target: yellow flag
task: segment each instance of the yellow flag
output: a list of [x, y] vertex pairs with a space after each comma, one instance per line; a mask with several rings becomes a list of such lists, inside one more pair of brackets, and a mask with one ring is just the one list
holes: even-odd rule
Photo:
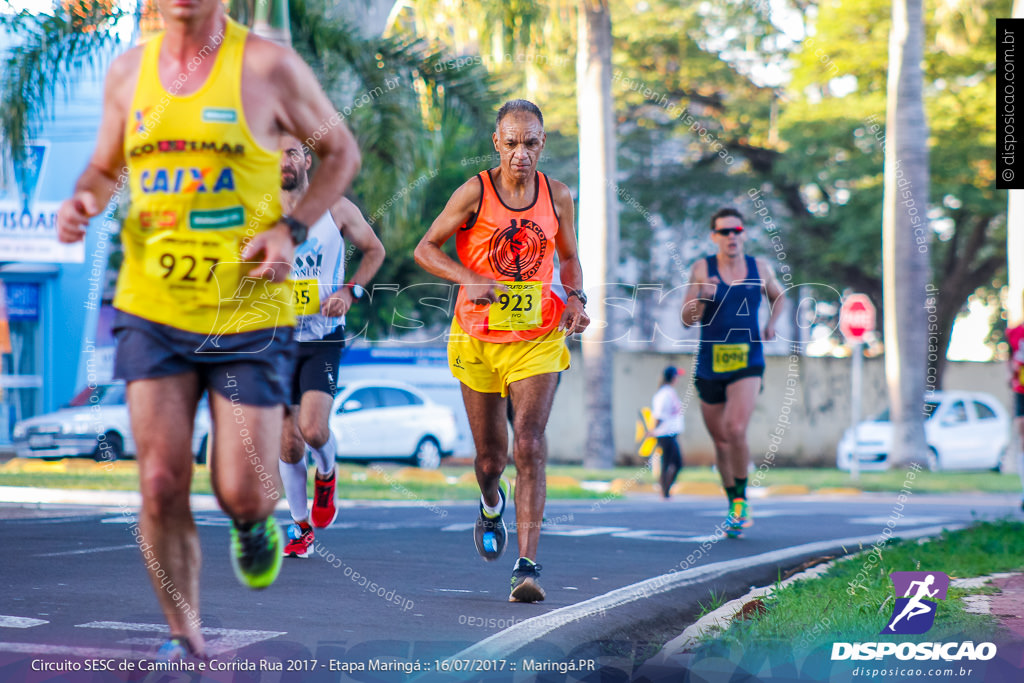
[[657, 446], [657, 438], [651, 434], [655, 426], [656, 422], [649, 407], [644, 407], [639, 412], [639, 417], [636, 424], [636, 434], [635, 439], [639, 445], [638, 454], [642, 457], [649, 457], [655, 450]]

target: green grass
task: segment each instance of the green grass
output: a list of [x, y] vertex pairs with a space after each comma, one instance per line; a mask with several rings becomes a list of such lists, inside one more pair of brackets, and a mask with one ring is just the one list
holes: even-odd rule
[[725, 594], [721, 592], [717, 592], [715, 589], [711, 589], [709, 595], [709, 599], [707, 603], [699, 601], [698, 604], [700, 611], [698, 614], [698, 619], [720, 608], [725, 602]]
[[[761, 481], [762, 486], [801, 484], [813, 489], [829, 487], [845, 487], [852, 486], [867, 491], [897, 492], [902, 489], [908, 473], [908, 469], [898, 469], [881, 472], [863, 472], [855, 482], [849, 473], [833, 469], [793, 468], [772, 468]], [[914, 493], [964, 492], [969, 491], [999, 493], [1021, 493], [1021, 482], [1016, 474], [1002, 474], [990, 471], [952, 472], [930, 472], [926, 470], [918, 470], [915, 477], [910, 483]], [[751, 477], [751, 483], [756, 479]]]
[[[776, 467], [768, 470], [764, 477], [757, 477], [757, 470], [749, 478], [750, 486], [759, 481], [763, 487], [803, 485], [813, 490], [824, 488], [851, 487], [877, 492], [897, 492], [904, 488], [908, 470], [904, 469], [861, 473], [858, 480], [854, 481], [848, 472], [823, 468], [786, 468]], [[915, 493], [978, 492], [1003, 493], [1021, 493], [1021, 483], [1017, 474], [1002, 474], [990, 471], [970, 472], [930, 472], [918, 469], [910, 485]], [[609, 481], [616, 478], [631, 479], [641, 472], [639, 483], [657, 483], [649, 469], [642, 467], [617, 467], [611, 470], [593, 470], [571, 465], [549, 465], [547, 473], [570, 476], [583, 480]], [[721, 483], [717, 471], [709, 467], [690, 467], [683, 468], [678, 481]]]
[[870, 553], [863, 553], [837, 563], [819, 578], [794, 582], [774, 592], [764, 600], [768, 612], [748, 620], [736, 620], [701, 647], [701, 656], [755, 647], [771, 651], [785, 644], [798, 657], [830, 646], [835, 641], [949, 641], [966, 634], [977, 643], [998, 636], [998, 626], [992, 616], [967, 613], [957, 598], [986, 591], [982, 589], [963, 590], [951, 587], [946, 600], [940, 602], [934, 625], [927, 633], [916, 636], [880, 636], [891, 614], [893, 602], [893, 587], [888, 575], [893, 571], [943, 571], [952, 578], [981, 576], [996, 572], [1024, 569], [1024, 524], [1012, 521], [979, 522], [968, 529], [943, 533], [937, 538], [921, 543], [910, 540], [893, 542], [881, 549], [881, 560], [870, 561]]
[[[0, 464], [0, 486], [29, 486], [55, 488], [104, 490], [137, 490], [137, 476], [134, 471], [109, 468], [82, 460], [67, 460], [67, 471], [27, 472], [7, 469]], [[757, 483], [764, 487], [802, 485], [812, 490], [851, 486], [867, 491], [896, 492], [903, 488], [907, 470], [863, 473], [855, 483], [849, 474], [833, 469], [798, 468], [771, 468], [763, 478], [750, 476], [750, 485]], [[991, 472], [945, 472], [933, 473], [921, 470], [911, 483], [914, 493], [986, 492], [991, 493], [1019, 493], [1021, 489], [1018, 476]], [[656, 484], [656, 479], [649, 469], [642, 467], [618, 467], [608, 470], [591, 470], [581, 466], [552, 464], [547, 467], [548, 476], [569, 476], [581, 481], [635, 480], [638, 484]], [[344, 477], [338, 491], [341, 498], [408, 500], [408, 495], [385, 482], [373, 481], [346, 481]], [[477, 495], [475, 486], [467, 484], [449, 485], [432, 485], [419, 482], [401, 482], [418, 499], [471, 500]], [[710, 467], [685, 467], [678, 481], [720, 483], [718, 473]], [[609, 494], [584, 491], [577, 488], [549, 487], [550, 498], [602, 498]], [[447, 476], [458, 478], [473, 470], [468, 466], [444, 466], [439, 471]], [[208, 477], [201, 469], [194, 480], [194, 492], [210, 493]], [[341, 466], [349, 472], [370, 472], [372, 468], [346, 463]], [[397, 471], [398, 467], [389, 464], [384, 466], [387, 472]], [[511, 465], [506, 472], [514, 478], [516, 469]]]
[[[386, 476], [376, 476], [373, 468], [356, 465], [343, 465], [339, 471], [338, 498], [353, 500], [392, 500], [399, 501], [476, 500], [480, 494], [475, 482], [451, 484], [402, 480], [397, 475], [399, 468], [388, 465], [383, 467]], [[0, 465], [0, 486], [14, 486], [89, 490], [138, 491], [138, 475], [131, 463], [120, 463], [116, 469], [83, 461], [69, 461], [67, 471], [5, 471]], [[608, 494], [588, 491], [578, 487], [548, 486], [548, 499], [592, 499], [605, 498]], [[209, 473], [206, 468], [195, 468], [191, 492], [202, 494], [212, 494]], [[473, 470], [467, 467], [446, 467], [441, 470], [447, 477], [458, 477]], [[311, 477], [308, 491], [312, 497], [313, 486]], [[516, 475], [513, 467], [508, 471], [511, 476]]]

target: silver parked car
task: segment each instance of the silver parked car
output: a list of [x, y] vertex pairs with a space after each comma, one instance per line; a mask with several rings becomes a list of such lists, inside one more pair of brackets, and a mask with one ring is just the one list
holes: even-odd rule
[[[136, 446], [131, 432], [124, 383], [116, 381], [85, 388], [74, 397], [68, 405], [56, 411], [19, 421], [13, 429], [13, 443], [18, 457], [55, 460], [66, 457], [90, 456], [98, 461], [108, 461], [136, 455]], [[205, 394], [198, 408], [192, 442], [192, 451], [199, 463], [205, 462], [207, 435], [210, 429], [210, 417]]]
[[[926, 442], [928, 446], [927, 463], [930, 470], [1001, 470], [1010, 442], [1010, 418], [1001, 403], [987, 392], [937, 391], [929, 394], [924, 406]], [[852, 428], [846, 430], [837, 448], [837, 468], [848, 471], [855, 452], [861, 470], [884, 470], [890, 467], [889, 457], [893, 432], [888, 409], [872, 419], [859, 424], [855, 444]]]
[[405, 383], [385, 380], [358, 380], [341, 387], [335, 400], [329, 422], [337, 441], [337, 456], [339, 460], [379, 460], [390, 459], [409, 460], [425, 470], [439, 467], [442, 457], [452, 454], [457, 436], [455, 413], [448, 407], [435, 403], [419, 390]]

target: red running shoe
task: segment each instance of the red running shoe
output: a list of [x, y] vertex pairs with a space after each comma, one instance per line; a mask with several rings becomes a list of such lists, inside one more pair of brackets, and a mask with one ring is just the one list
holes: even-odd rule
[[317, 528], [327, 528], [335, 521], [338, 513], [335, 501], [337, 479], [335, 470], [327, 480], [322, 479], [318, 471], [315, 475], [315, 487], [314, 498], [311, 511], [311, 517], [312, 525]]
[[284, 556], [288, 557], [307, 558], [314, 541], [314, 533], [312, 528], [307, 524], [300, 524], [296, 523], [289, 526], [288, 531], [289, 542], [285, 547], [283, 552]]

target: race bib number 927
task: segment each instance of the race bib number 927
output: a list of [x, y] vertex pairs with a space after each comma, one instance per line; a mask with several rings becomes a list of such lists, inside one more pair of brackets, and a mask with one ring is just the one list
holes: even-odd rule
[[237, 260], [228, 240], [218, 234], [166, 231], [155, 234], [145, 242], [144, 268], [146, 275], [178, 295], [185, 297], [200, 306], [219, 306], [222, 288], [226, 291], [225, 296], [231, 297], [234, 283], [219, 282], [227, 273], [217, 271], [218, 265]]

